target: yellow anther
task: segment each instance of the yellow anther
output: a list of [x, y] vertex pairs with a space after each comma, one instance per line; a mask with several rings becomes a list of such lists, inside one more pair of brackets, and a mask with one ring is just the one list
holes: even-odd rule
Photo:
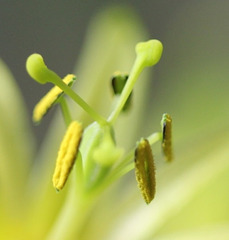
[[172, 143], [172, 119], [170, 115], [168, 114], [163, 114], [162, 121], [161, 120], [162, 130], [162, 149], [164, 154], [167, 161], [170, 162], [173, 160]]
[[147, 139], [142, 139], [138, 144], [138, 145], [135, 152], [135, 169], [136, 179], [138, 183], [138, 187], [139, 187], [144, 198], [146, 203], [149, 204], [153, 199], [155, 195], [156, 187], [155, 173], [155, 169], [153, 155], [151, 149], [151, 147]]
[[[39, 123], [48, 111], [63, 93], [63, 90], [56, 86], [54, 86], [36, 105], [34, 108], [33, 115], [33, 120], [35, 123]], [[71, 74], [68, 74], [63, 80], [64, 83], [68, 85], [73, 84], [71, 83], [75, 80], [75, 76]]]
[[58, 153], [58, 157], [57, 157], [55, 170], [53, 176], [53, 185], [58, 191], [62, 189], [64, 186], [67, 180], [71, 170], [73, 166], [77, 155], [82, 134], [82, 128], [81, 124], [75, 121], [73, 121], [69, 126], [62, 142]]

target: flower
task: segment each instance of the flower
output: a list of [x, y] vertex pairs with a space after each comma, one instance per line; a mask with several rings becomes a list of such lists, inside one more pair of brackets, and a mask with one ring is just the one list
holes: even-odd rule
[[[74, 87], [76, 92], [83, 95], [89, 105], [99, 113], [88, 118], [86, 114], [76, 110], [69, 115], [64, 101], [61, 105], [65, 121], [58, 115], [52, 126], [40, 152], [35, 155], [33, 145], [33, 139], [31, 135], [26, 114], [20, 94], [13, 79], [5, 65], [1, 64], [0, 76], [4, 90], [0, 96], [1, 109], [0, 140], [1, 163], [0, 174], [1, 194], [0, 217], [1, 227], [0, 236], [4, 239], [109, 239], [129, 239], [133, 240], [146, 239], [215, 239], [228, 239], [228, 206], [227, 201], [228, 195], [224, 188], [228, 178], [228, 158], [227, 133], [218, 131], [217, 134], [208, 132], [205, 137], [201, 138], [195, 136], [182, 143], [175, 142], [175, 161], [168, 165], [159, 162], [160, 158], [156, 153], [157, 190], [156, 197], [150, 205], [144, 204], [136, 187], [135, 177], [130, 173], [104, 191], [106, 184], [102, 188], [98, 188], [98, 182], [89, 181], [89, 187], [96, 189], [86, 196], [82, 194], [83, 188], [82, 163], [83, 159], [94, 146], [90, 132], [82, 137], [80, 148], [76, 161], [65, 187], [57, 195], [51, 183], [51, 175], [55, 165], [54, 161], [65, 130], [64, 123], [70, 125], [69, 117], [81, 121], [84, 129], [91, 124], [91, 118], [96, 118], [97, 122], [91, 125], [87, 130], [98, 135], [98, 144], [93, 154], [96, 162], [89, 162], [88, 173], [88, 180], [95, 165], [100, 163], [105, 170], [118, 159], [123, 153], [119, 146], [127, 150], [132, 149], [133, 143], [144, 135], [143, 130], [146, 120], [151, 120], [151, 114], [143, 114], [142, 109], [147, 82], [143, 74], [133, 91], [133, 105], [129, 112], [120, 113], [132, 89], [130, 89], [119, 106], [110, 119], [114, 125], [116, 142], [114, 141], [113, 128], [106, 126], [101, 133], [101, 126], [104, 122], [99, 116], [106, 116], [110, 111], [111, 103], [105, 82], [118, 67], [128, 69], [132, 59], [133, 45], [145, 36], [135, 19], [129, 19], [129, 15], [125, 12], [120, 16], [120, 9], [113, 12], [108, 12], [94, 22], [91, 31], [84, 56], [81, 63], [78, 67], [76, 83]], [[116, 172], [115, 180], [133, 168], [133, 164]], [[149, 142], [159, 138], [163, 135], [158, 134], [148, 137]], [[111, 152], [113, 157], [107, 162], [103, 155]], [[75, 109], [75, 104], [68, 100], [69, 109]], [[176, 128], [180, 135], [184, 128]], [[111, 33], [103, 34], [107, 28]], [[101, 177], [108, 172], [102, 171]], [[114, 15], [118, 14], [118, 18], [110, 17]], [[165, 139], [164, 144], [171, 143]], [[130, 158], [134, 152], [130, 150]], [[111, 34], [115, 35], [106, 39]], [[147, 66], [151, 61], [146, 61]]]
[[[86, 215], [88, 211], [100, 194], [104, 192], [108, 186], [123, 175], [127, 173], [134, 168], [133, 160], [135, 151], [131, 150], [124, 155], [122, 149], [117, 146], [115, 136], [115, 122], [122, 111], [130, 95], [139, 76], [145, 67], [153, 66], [160, 60], [163, 48], [160, 41], [154, 39], [145, 42], [141, 42], [136, 45], [136, 57], [133, 66], [117, 101], [113, 109], [107, 118], [104, 118], [89, 105], [75, 92], [70, 88], [66, 82], [66, 78], [62, 79], [54, 72], [47, 67], [41, 55], [36, 53], [29, 56], [26, 62], [26, 70], [33, 79], [42, 84], [49, 82], [53, 83], [58, 89], [59, 94], [55, 94], [52, 99], [53, 88], [39, 103], [36, 108], [42, 109], [46, 109], [53, 105], [51, 101], [46, 101], [47, 97], [56, 101], [57, 95], [64, 92], [96, 121], [86, 127], [82, 135], [82, 125], [71, 118], [70, 110], [63, 96], [59, 100], [63, 113], [64, 119], [67, 119], [66, 124], [68, 128], [64, 138], [61, 144], [56, 163], [56, 168], [53, 177], [53, 185], [58, 191], [63, 188], [76, 160], [75, 180], [72, 184], [71, 190], [75, 196], [75, 203], [72, 202], [72, 193], [70, 195], [70, 201], [66, 201], [65, 206], [56, 224], [55, 231], [51, 232], [49, 238], [54, 239], [82, 238], [80, 234], [81, 229], [77, 225], [73, 231], [68, 230], [68, 222], [75, 222], [77, 214], [73, 209], [78, 209], [80, 205], [81, 215]], [[171, 146], [171, 119], [168, 114], [164, 117], [163, 133], [155, 133], [139, 143], [136, 149], [135, 159], [136, 177], [143, 196], [148, 205], [153, 199], [155, 194], [155, 175], [154, 164], [150, 145], [161, 140], [165, 155], [170, 158]], [[48, 111], [39, 111], [45, 114]], [[80, 146], [81, 136], [82, 138], [82, 143]]]

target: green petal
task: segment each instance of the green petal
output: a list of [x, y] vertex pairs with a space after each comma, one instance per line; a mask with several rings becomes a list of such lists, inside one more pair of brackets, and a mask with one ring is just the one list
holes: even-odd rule
[[[212, 137], [211, 139], [209, 134], [208, 143], [203, 141], [199, 148], [194, 146], [195, 151], [189, 153], [187, 158], [187, 151], [181, 155], [179, 153], [179, 159], [183, 159], [184, 163], [180, 160], [175, 166], [177, 169], [179, 164], [179, 169], [177, 172], [172, 166], [171, 173], [166, 176], [175, 180], [175, 185], [171, 184], [169, 192], [174, 190], [171, 189], [177, 189], [176, 195], [170, 196], [176, 203], [168, 209], [167, 219], [161, 226], [159, 232], [164, 233], [194, 229], [197, 229], [202, 226], [207, 226], [229, 221], [229, 215], [228, 217], [229, 208], [228, 204], [229, 198], [228, 188], [229, 174], [229, 165], [228, 158], [229, 154], [228, 143], [228, 134], [225, 134], [225, 128], [223, 132], [218, 132], [218, 137]], [[174, 178], [174, 174], [181, 177]], [[180, 189], [178, 188], [183, 185]]]
[[184, 230], [179, 232], [175, 232], [167, 235], [159, 236], [156, 237], [157, 240], [169, 240], [173, 239], [180, 240], [194, 240], [192, 239], [199, 240], [213, 240], [221, 238], [219, 239], [222, 240], [228, 240], [229, 238], [229, 222], [226, 223], [211, 225], [203, 227], [199, 227], [196, 229], [192, 229], [188, 231], [184, 231]]
[[[160, 236], [172, 234], [176, 232], [191, 231], [195, 231], [201, 228], [229, 222], [229, 215], [228, 217], [229, 208], [228, 204], [229, 198], [228, 188], [229, 176], [229, 163], [228, 158], [229, 154], [228, 141], [228, 133], [225, 135], [225, 127], [223, 132], [217, 132], [217, 136], [213, 134], [209, 134], [206, 138], [209, 142], [201, 141], [202, 144], [196, 140], [196, 144], [192, 144], [192, 148], [188, 150], [188, 144], [182, 147], [176, 155], [176, 160], [167, 168], [162, 168], [158, 167], [157, 172], [157, 195], [152, 205], [145, 207], [139, 204], [132, 212], [129, 216], [119, 223], [117, 233], [113, 239], [121, 237], [128, 237], [133, 240], [144, 239], [142, 240], [155, 239]], [[131, 233], [125, 230], [130, 226], [139, 226], [132, 229]], [[172, 236], [170, 239], [177, 239]]]
[[[1, 203], [0, 208], [2, 207], [8, 216], [15, 213], [20, 210], [20, 205], [25, 193], [25, 186], [29, 167], [32, 160], [33, 152], [33, 138], [32, 138], [28, 122], [27, 114], [23, 100], [16, 83], [7, 66], [0, 59], [0, 79], [1, 83], [0, 104], [0, 167], [0, 201]], [[4, 215], [1, 210], [0, 218]]]

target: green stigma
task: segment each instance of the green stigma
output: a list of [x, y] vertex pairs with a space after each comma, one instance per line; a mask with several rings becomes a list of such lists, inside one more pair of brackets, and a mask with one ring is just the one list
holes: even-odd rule
[[142, 67], [147, 67], [152, 66], [158, 63], [161, 57], [163, 51], [163, 47], [162, 43], [159, 40], [153, 39], [146, 42], [141, 42], [137, 44], [135, 49], [136, 51], [137, 56], [142, 63]]
[[42, 56], [40, 54], [34, 53], [27, 58], [26, 65], [26, 69], [30, 76], [35, 80], [41, 84], [44, 84], [48, 82], [53, 82], [53, 79], [59, 79], [60, 77], [54, 72], [47, 68]]

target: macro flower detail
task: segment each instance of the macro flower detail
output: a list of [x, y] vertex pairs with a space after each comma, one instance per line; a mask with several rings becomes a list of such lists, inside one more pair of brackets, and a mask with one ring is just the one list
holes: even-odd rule
[[[126, 149], [120, 145], [116, 138], [116, 123], [120, 115], [127, 109], [129, 110], [134, 87], [144, 68], [157, 64], [161, 57], [163, 49], [162, 43], [155, 39], [147, 41], [138, 43], [135, 48], [136, 58], [130, 71], [129, 74], [121, 74], [116, 72], [111, 80], [114, 94], [116, 95], [113, 107], [109, 114], [105, 117], [99, 113], [91, 106], [75, 91], [53, 71], [47, 67], [41, 55], [36, 53], [29, 56], [26, 62], [26, 69], [30, 76], [38, 82], [42, 84], [50, 82], [60, 89], [60, 93], [66, 95], [61, 97], [56, 102], [60, 104], [67, 131], [60, 147], [56, 164], [56, 168], [53, 177], [53, 184], [57, 191], [61, 190], [64, 186], [73, 168], [71, 180], [69, 184], [72, 190], [67, 199], [61, 213], [48, 239], [56, 239], [67, 238], [73, 235], [65, 230], [69, 221], [74, 222], [75, 216], [77, 209], [73, 206], [75, 201], [79, 203], [79, 207], [84, 204], [88, 210], [93, 206], [93, 202], [112, 184], [131, 171], [135, 169], [136, 177], [138, 184], [147, 205], [151, 202], [155, 194], [155, 170], [153, 157], [151, 149], [152, 145], [157, 142], [161, 142], [164, 135], [160, 132], [153, 133], [139, 142], [136, 148]], [[72, 112], [73, 106], [68, 104], [65, 98], [67, 95], [79, 106], [95, 121], [83, 128], [84, 130], [82, 140], [80, 142], [82, 131], [81, 124], [74, 120]], [[79, 233], [80, 224], [75, 231]], [[77, 211], [87, 211], [83, 208]], [[70, 211], [71, 206], [76, 210]], [[59, 229], [57, 232], [54, 229]]]
[[[137, 181], [147, 205], [154, 198], [155, 190], [155, 172], [151, 147], [154, 141], [145, 139], [140, 141], [134, 155], [134, 151], [126, 152], [116, 144], [114, 124], [129, 100], [135, 84], [143, 68], [155, 65], [159, 60], [161, 56], [163, 47], [160, 41], [156, 40], [149, 40], [149, 41], [136, 44], [136, 59], [129, 75], [116, 74], [112, 79], [112, 84], [114, 93], [119, 95], [117, 102], [112, 112], [106, 119], [98, 113], [90, 106], [76, 93], [68, 86], [69, 81], [63, 80], [54, 72], [46, 66], [41, 55], [37, 54], [33, 54], [27, 59], [26, 66], [27, 70], [31, 77], [43, 84], [46, 82], [51, 82], [56, 86], [49, 93], [47, 98], [50, 99], [49, 95], [52, 96], [53, 101], [49, 101], [41, 100], [40, 105], [51, 105], [60, 94], [64, 92], [68, 95], [92, 117], [96, 121], [85, 129], [82, 144], [79, 148], [82, 132], [81, 125], [71, 119], [70, 110], [66, 103], [61, 105], [64, 118], [67, 126], [70, 123], [60, 148], [53, 178], [53, 185], [58, 190], [62, 189], [67, 180], [76, 158], [78, 147], [82, 156], [82, 172], [82, 179], [84, 189], [82, 194], [95, 191], [108, 183], [112, 183], [117, 176], [121, 176], [134, 168], [133, 161], [135, 157], [135, 167]], [[161, 139], [161, 133], [156, 134], [155, 142]], [[66, 79], [71, 81], [74, 77], [72, 74]], [[166, 127], [166, 137], [170, 128]]]
[[[164, 240], [205, 240], [216, 239], [229, 240], [229, 196], [227, 183], [229, 178], [229, 160], [227, 112], [228, 85], [227, 76], [227, 53], [225, 49], [226, 37], [217, 37], [227, 28], [214, 28], [216, 24], [221, 23], [227, 12], [225, 6], [217, 8], [220, 18], [203, 18], [203, 12], [195, 9], [207, 9], [204, 3], [198, 3], [198, 7], [191, 4], [189, 8], [182, 4], [168, 15], [172, 21], [158, 25], [158, 21], [151, 21], [165, 44], [165, 54], [158, 67], [145, 69], [141, 74], [143, 68], [158, 61], [147, 56], [159, 56], [161, 47], [157, 41], [144, 42], [136, 47], [138, 60], [134, 61], [135, 54], [133, 50], [136, 43], [155, 35], [152, 31], [148, 34], [137, 15], [127, 8], [115, 7], [106, 11], [98, 9], [100, 13], [94, 18], [86, 34], [84, 43], [77, 54], [77, 60], [71, 72], [77, 76], [77, 84], [72, 85], [62, 80], [72, 65], [69, 55], [75, 55], [74, 48], [70, 51], [64, 48], [66, 41], [75, 45], [78, 41], [73, 17], [61, 19], [63, 23], [74, 28], [71, 37], [62, 42], [61, 52], [53, 44], [51, 49], [41, 49], [32, 42], [32, 49], [38, 49], [50, 58], [55, 57], [53, 64], [60, 64], [61, 68], [56, 67], [61, 76], [50, 70], [41, 55], [33, 54], [27, 61], [27, 71], [41, 84], [53, 84], [58, 93], [38, 102], [40, 114], [38, 120], [32, 121], [37, 125], [52, 110], [54, 114], [49, 125], [49, 119], [43, 122], [45, 126], [35, 126], [38, 139], [36, 140], [31, 127], [31, 117], [27, 113], [33, 100], [23, 101], [17, 81], [21, 84], [26, 94], [30, 83], [26, 83], [24, 77], [20, 78], [19, 69], [12, 69], [17, 79], [0, 59], [0, 75], [2, 92], [0, 98], [0, 239], [9, 240], [127, 240], [145, 240], [149, 239]], [[43, 12], [45, 20], [53, 15], [45, 4], [43, 8], [31, 15], [36, 19]], [[40, 31], [42, 27], [38, 29], [43, 39], [57, 38], [53, 32]], [[2, 57], [14, 68], [7, 54], [15, 54], [11, 45]], [[18, 65], [24, 64], [24, 52], [20, 58], [13, 56]], [[209, 41], [209, 34], [218, 41], [217, 50], [213, 52], [215, 41]], [[60, 12], [57, 5], [54, 9], [54, 22]], [[215, 13], [215, 6], [210, 4], [207, 13]], [[4, 21], [8, 37], [9, 21]], [[176, 159], [172, 146], [176, 146]], [[160, 123], [160, 117], [164, 111], [169, 111], [163, 115]], [[220, 64], [215, 64], [217, 58]]]

